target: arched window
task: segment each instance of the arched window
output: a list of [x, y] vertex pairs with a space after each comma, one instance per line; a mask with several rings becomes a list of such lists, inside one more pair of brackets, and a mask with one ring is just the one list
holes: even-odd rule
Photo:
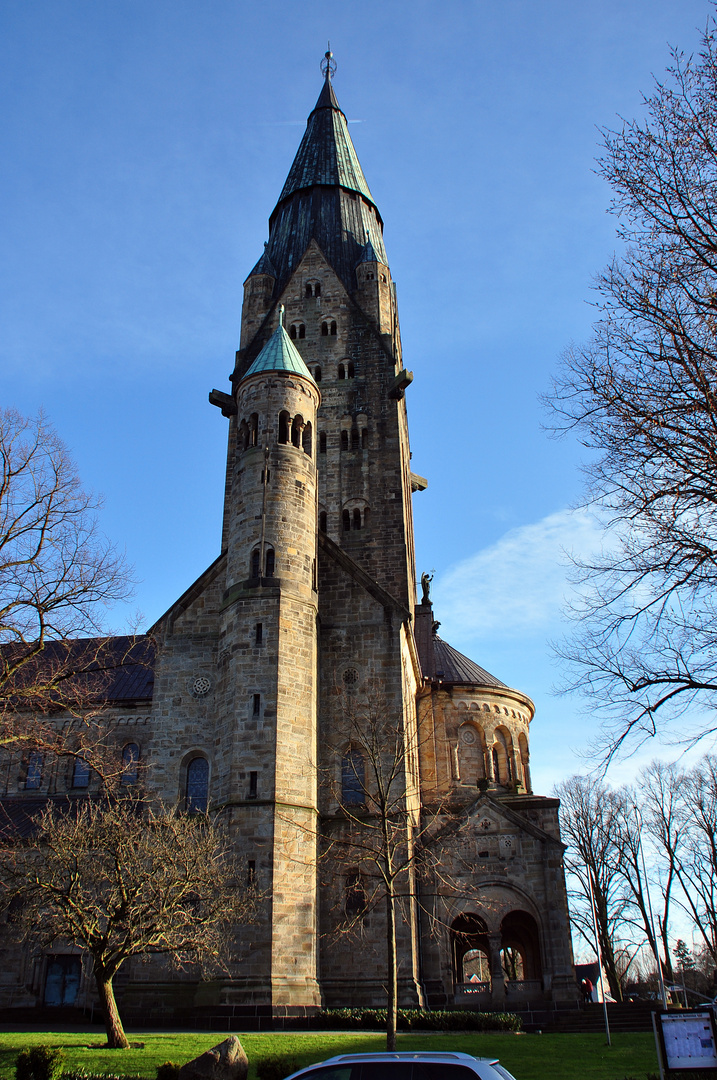
[[322, 370], [320, 366], [317, 366], [314, 370], [314, 374], [313, 372], [315, 382], [319, 382], [322, 381]]
[[43, 764], [43, 756], [41, 752], [37, 750], [32, 750], [28, 755], [26, 768], [25, 787], [26, 790], [35, 790], [40, 788], [42, 784]]
[[140, 754], [140, 749], [137, 743], [132, 742], [125, 745], [122, 752], [122, 770], [121, 783], [124, 785], [130, 785], [136, 783], [138, 776], [138, 766]]
[[351, 449], [354, 450], [359, 448], [359, 433], [357, 428], [352, 428], [351, 433]]
[[260, 551], [258, 547], [251, 553], [250, 574], [252, 579], [258, 579], [260, 575]]
[[306, 332], [305, 328], [305, 324], [301, 323], [298, 328], [298, 335], [299, 339], [304, 339]]
[[368, 529], [369, 513], [369, 508], [365, 507], [363, 511], [363, 525], [364, 529]]
[[336, 336], [337, 334], [337, 324], [335, 320], [332, 320], [330, 324], [330, 332], [331, 336]]
[[355, 368], [353, 363], [349, 362], [347, 366], [347, 378], [352, 379], [355, 377]]
[[365, 276], [365, 280], [370, 281], [374, 280], [374, 274], [372, 271], [368, 271]]
[[72, 789], [85, 789], [89, 786], [90, 774], [90, 767], [87, 761], [82, 758], [76, 758], [74, 763], [72, 781]]
[[297, 329], [296, 325], [292, 324], [290, 327], [290, 331], [289, 331], [291, 340], [295, 340], [297, 337]]
[[327, 514], [325, 511], [321, 511], [319, 517], [319, 528], [322, 533], [327, 533]]
[[319, 432], [319, 453], [327, 453], [327, 437], [326, 432]]
[[362, 449], [367, 449], [368, 445], [368, 432], [366, 428], [363, 428], [361, 432], [361, 441]]
[[492, 760], [493, 766], [494, 778], [496, 782], [500, 783], [500, 773], [499, 758], [497, 748], [493, 747], [492, 752]]
[[250, 417], [249, 421], [248, 440], [248, 445], [255, 448], [258, 444], [258, 423], [259, 419], [257, 413], [253, 413]]
[[324, 321], [321, 326], [321, 335], [324, 336], [328, 336], [329, 332], [328, 322]]
[[344, 805], [349, 806], [363, 805], [365, 801], [365, 775], [364, 758], [360, 751], [352, 749], [342, 758], [341, 773], [341, 800]]
[[291, 444], [297, 448], [301, 448], [301, 437], [304, 424], [301, 415], [297, 414], [293, 420], [291, 430]]
[[345, 375], [345, 368], [343, 364], [338, 365], [338, 380], [344, 380], [346, 376]]
[[239, 428], [238, 437], [239, 446], [241, 450], [247, 450], [249, 443], [249, 429], [245, 420], [242, 420]]
[[350, 531], [351, 525], [350, 513], [349, 510], [344, 510], [342, 514], [343, 530], [346, 532]]
[[314, 288], [314, 294], [317, 298], [321, 296], [321, 284], [318, 282], [316, 282]]
[[359, 508], [355, 508], [353, 511], [353, 530], [361, 530], [361, 512]]
[[273, 547], [267, 547], [265, 555], [265, 576], [270, 577], [274, 576], [275, 568], [275, 553]]
[[192, 760], [187, 767], [186, 780], [186, 795], [185, 804], [187, 812], [194, 814], [207, 812], [208, 806], [208, 791], [209, 763], [204, 757], [197, 757]]
[[341, 450], [348, 450], [349, 446], [349, 433], [345, 429], [341, 431]]
[[308, 298], [312, 297], [313, 293], [313, 291], [311, 283], [307, 283], [306, 287], [305, 288], [305, 297]]
[[302, 447], [305, 453], [310, 456], [312, 455], [312, 426], [309, 421], [305, 426], [302, 435]]
[[347, 919], [352, 920], [360, 918], [366, 910], [368, 903], [367, 893], [360, 872], [356, 869], [351, 869], [346, 873], [345, 888], [345, 911]]
[[290, 441], [290, 418], [288, 412], [282, 411], [279, 416], [279, 444], [288, 444]]

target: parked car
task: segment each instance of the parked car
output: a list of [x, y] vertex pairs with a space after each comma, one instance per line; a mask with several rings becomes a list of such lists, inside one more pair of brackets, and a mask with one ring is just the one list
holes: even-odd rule
[[292, 1074], [287, 1080], [477, 1080], [515, 1080], [512, 1074], [494, 1058], [477, 1058], [466, 1053], [397, 1052], [339, 1055], [307, 1067]]

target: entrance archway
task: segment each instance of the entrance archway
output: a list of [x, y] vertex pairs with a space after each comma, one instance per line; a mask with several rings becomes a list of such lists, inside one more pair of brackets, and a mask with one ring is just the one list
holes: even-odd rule
[[482, 918], [474, 913], [464, 913], [455, 919], [451, 926], [451, 941], [455, 984], [472, 984], [483, 990], [490, 989], [490, 949], [486, 924]]
[[538, 926], [532, 915], [522, 910], [510, 911], [503, 919], [501, 925], [501, 958], [506, 978], [509, 982], [524, 982], [542, 979], [542, 969]]

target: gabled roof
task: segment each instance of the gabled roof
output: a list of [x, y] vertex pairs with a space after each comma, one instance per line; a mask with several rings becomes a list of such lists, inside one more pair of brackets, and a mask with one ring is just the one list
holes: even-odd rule
[[279, 198], [279, 203], [295, 192], [318, 185], [337, 186], [359, 193], [372, 203], [375, 203], [363, 173], [349, 133], [346, 117], [340, 108], [332, 86], [330, 74], [327, 71], [326, 79], [316, 104], [307, 121], [307, 127]]
[[261, 372], [278, 371], [287, 371], [302, 375], [313, 382], [313, 378], [303, 359], [287, 333], [283, 326], [283, 307], [282, 305], [278, 327], [244, 375], [244, 379], [250, 376]]
[[[34, 700], [37, 708], [62, 708], [65, 703], [81, 700], [86, 702], [111, 704], [133, 701], [151, 701], [153, 693], [155, 652], [154, 639], [145, 635], [48, 641], [40, 654], [19, 669], [14, 681], [8, 688], [10, 701], [14, 698], [18, 707], [32, 707]], [[18, 647], [6, 644], [2, 649], [6, 656]], [[34, 685], [40, 689], [33, 694]]]

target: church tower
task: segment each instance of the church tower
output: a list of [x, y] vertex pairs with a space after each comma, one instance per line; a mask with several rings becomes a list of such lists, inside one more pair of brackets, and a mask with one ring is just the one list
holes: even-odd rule
[[[262, 826], [271, 832], [273, 905], [277, 904], [277, 881], [287, 881], [286, 896], [293, 898], [279, 921], [273, 916], [272, 1002], [277, 1003], [276, 965], [280, 954], [301, 949], [303, 928], [296, 926], [299, 896], [317, 898], [321, 878], [330, 878], [336, 888], [325, 891], [320, 919], [324, 949], [319, 963], [324, 1004], [345, 1004], [347, 975], [343, 953], [331, 946], [331, 928], [343, 918], [343, 874], [318, 861], [312, 886], [293, 856], [281, 854], [293, 847], [287, 829], [308, 859], [318, 831], [336, 838], [346, 824], [332, 783], [351, 744], [347, 712], [361, 694], [380, 695], [382, 710], [403, 726], [407, 743], [416, 746], [416, 691], [421, 674], [411, 628], [416, 585], [411, 501], [412, 483], [404, 391], [413, 376], [403, 368], [395, 290], [383, 241], [383, 220], [364, 176], [332, 84], [334, 61], [329, 53], [324, 60], [324, 84], [272, 215], [264, 251], [245, 282], [240, 344], [229, 394], [214, 390], [210, 399], [230, 418], [224, 529], [227, 569], [225, 600], [226, 640], [250, 641], [255, 623], [278, 629], [265, 638], [261, 677], [254, 654], [230, 645], [231, 681], [237, 688], [251, 683], [261, 695], [265, 734], [264, 763], [253, 762], [260, 779], [274, 768], [275, 780], [266, 788], [275, 805]], [[406, 753], [403, 783], [408, 801], [418, 808], [418, 758]], [[420, 1001], [416, 962], [402, 969], [402, 992], [406, 1005]], [[286, 822], [288, 796], [321, 819]], [[382, 975], [367, 979], [362, 1000], [368, 1004], [382, 996]], [[416, 960], [416, 927], [407, 925], [402, 952]], [[269, 737], [266, 709], [277, 712], [275, 733]], [[292, 1004], [310, 1004], [310, 995], [297, 999], [294, 985]], [[259, 807], [242, 810], [247, 822], [254, 819]], [[284, 728], [280, 720], [282, 700], [288, 709]], [[272, 559], [273, 581], [266, 571], [266, 559]], [[294, 651], [275, 654], [291, 642]]]

